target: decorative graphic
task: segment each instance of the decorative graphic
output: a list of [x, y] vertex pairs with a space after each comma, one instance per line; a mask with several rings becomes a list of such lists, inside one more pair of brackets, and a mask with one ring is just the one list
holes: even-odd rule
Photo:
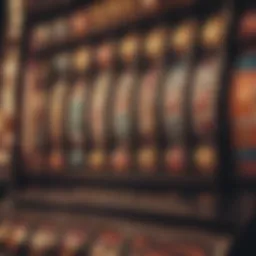
[[60, 74], [65, 74], [69, 68], [70, 66], [71, 60], [70, 62], [70, 57], [69, 53], [63, 53], [59, 54], [55, 56], [54, 56], [53, 60], [53, 64], [57, 72], [62, 73]]
[[256, 95], [256, 83], [255, 85], [256, 77], [256, 62], [255, 53], [251, 54], [247, 54], [239, 58], [237, 62], [237, 70], [235, 70], [233, 77], [233, 82], [231, 95], [230, 108], [232, 120], [232, 131], [233, 143], [236, 150], [237, 168], [240, 175], [252, 176], [256, 176], [256, 113], [256, 107], [255, 103]]
[[98, 65], [101, 67], [109, 67], [113, 61], [114, 59], [114, 43], [109, 42], [102, 45], [98, 46], [99, 47], [96, 53], [96, 57]]
[[197, 24], [196, 21], [192, 20], [187, 20], [189, 21], [186, 21], [180, 25], [171, 33], [170, 40], [170, 48], [172, 48], [176, 51], [180, 53], [188, 53], [192, 49], [194, 45], [194, 41], [196, 33], [196, 28]]
[[88, 156], [88, 162], [87, 162], [90, 169], [94, 171], [101, 171], [104, 166], [106, 158], [106, 155], [104, 151], [99, 149], [91, 152]]
[[201, 40], [203, 47], [208, 48], [218, 48], [222, 47], [226, 37], [228, 21], [229, 17], [229, 12], [225, 12], [218, 14], [209, 19], [208, 20], [204, 25], [202, 31], [202, 35]]
[[149, 173], [154, 172], [156, 171], [157, 161], [157, 153], [156, 148], [152, 147], [145, 147], [138, 151], [138, 160], [137, 158], [139, 168], [141, 172]]
[[141, 41], [139, 36], [137, 35], [130, 35], [126, 37], [125, 37], [121, 43], [120, 49], [120, 53], [122, 60], [126, 63], [130, 63], [134, 61], [137, 53], [139, 49], [140, 40]]
[[131, 155], [129, 151], [124, 147], [118, 147], [113, 153], [111, 157], [111, 161], [114, 169], [115, 169], [115, 171], [122, 173], [122, 172], [127, 171], [130, 166], [131, 160]]
[[65, 41], [68, 37], [69, 29], [68, 24], [64, 18], [60, 18], [60, 19], [55, 20], [53, 24], [52, 25], [52, 32], [54, 36], [54, 42], [59, 43]]
[[35, 27], [32, 31], [31, 40], [31, 46], [32, 50], [38, 50], [41, 48], [43, 48], [49, 45], [51, 36], [51, 28], [50, 24], [46, 23], [45, 24], [39, 25]]
[[71, 165], [75, 167], [79, 166], [80, 167], [83, 163], [84, 161], [84, 157], [83, 148], [79, 147], [77, 148], [72, 148], [70, 154], [70, 159], [69, 157], [70, 163]]
[[63, 164], [64, 158], [62, 153], [62, 149], [59, 147], [53, 149], [50, 156], [49, 161], [50, 166], [55, 170], [60, 170], [63, 166], [64, 162]]
[[168, 149], [165, 155], [165, 162], [167, 170], [171, 172], [170, 173], [174, 175], [182, 173], [184, 171], [186, 164], [186, 156], [185, 149], [181, 146], [173, 146], [172, 148]]
[[165, 38], [166, 32], [164, 28], [157, 28], [155, 29], [149, 33], [146, 39], [145, 47], [145, 51], [146, 57], [148, 57], [151, 59], [155, 59], [160, 58], [163, 56], [165, 48]]
[[85, 71], [89, 68], [91, 60], [90, 55], [90, 49], [88, 48], [80, 48], [74, 52], [73, 59], [73, 67], [75, 70], [76, 71], [81, 72]]
[[216, 149], [211, 145], [202, 145], [195, 150], [194, 159], [194, 163], [195, 163], [197, 168], [201, 174], [207, 174], [205, 175], [211, 174], [216, 170], [218, 161]]
[[89, 19], [84, 10], [81, 10], [71, 15], [69, 23], [70, 23], [70, 28], [74, 37], [81, 37], [85, 35], [90, 28], [89, 24]]

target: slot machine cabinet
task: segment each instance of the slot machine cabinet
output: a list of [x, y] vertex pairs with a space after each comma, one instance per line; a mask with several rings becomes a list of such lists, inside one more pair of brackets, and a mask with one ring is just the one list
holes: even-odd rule
[[[223, 74], [229, 68], [225, 56], [230, 45], [229, 27], [233, 24], [233, 5], [228, 2], [223, 6], [214, 2], [205, 12], [203, 1], [183, 1], [175, 4], [168, 1], [126, 0], [121, 4], [114, 1], [85, 4], [81, 1], [56, 2], [50, 9], [27, 10], [20, 74], [18, 102], [18, 128], [14, 159], [16, 159], [13, 186], [14, 212], [39, 215], [36, 219], [15, 223], [13, 231], [3, 223], [4, 250], [25, 251], [29, 254], [54, 255], [141, 255], [225, 255], [231, 245], [233, 236], [240, 227], [240, 220], [244, 210], [232, 216], [232, 210], [242, 206], [232, 196], [223, 195], [233, 184], [226, 171], [222, 148], [219, 139], [224, 134], [219, 96], [224, 82]], [[16, 239], [6, 243], [12, 231]], [[26, 224], [32, 235], [25, 236]], [[66, 213], [63, 221], [56, 220]], [[209, 123], [219, 125], [215, 130]], [[253, 210], [253, 206], [248, 211], [249, 216]], [[125, 11], [117, 11], [122, 7]]]

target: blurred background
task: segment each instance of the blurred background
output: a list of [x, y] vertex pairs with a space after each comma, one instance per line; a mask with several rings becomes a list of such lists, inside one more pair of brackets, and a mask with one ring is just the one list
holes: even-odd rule
[[[0, 61], [0, 188], [1, 195], [0, 212], [0, 252], [4, 255], [82, 255], [105, 256], [109, 255], [192, 256], [253, 255], [253, 239], [255, 232], [253, 224], [249, 224], [255, 214], [256, 151], [256, 6], [254, 1], [224, 0], [94, 0], [1, 0]], [[249, 227], [251, 233], [243, 233]]]

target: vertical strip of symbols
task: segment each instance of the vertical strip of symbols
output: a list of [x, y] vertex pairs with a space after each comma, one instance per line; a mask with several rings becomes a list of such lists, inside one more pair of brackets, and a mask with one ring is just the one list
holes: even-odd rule
[[67, 81], [63, 78], [59, 78], [55, 84], [53, 86], [52, 91], [50, 97], [51, 97], [50, 101], [51, 103], [49, 117], [50, 126], [51, 150], [50, 161], [50, 165], [53, 169], [58, 170], [62, 167], [63, 167], [64, 162], [63, 149], [63, 142], [64, 114], [64, 105], [65, 101], [64, 99], [66, 94], [67, 88]]
[[160, 68], [152, 68], [146, 73], [142, 80], [139, 92], [138, 118], [138, 130], [140, 138], [141, 144], [142, 144], [137, 156], [138, 158], [139, 169], [142, 171], [151, 172], [156, 169], [157, 157], [156, 149], [154, 143], [156, 128], [156, 98], [160, 72]]
[[129, 152], [130, 148], [131, 131], [132, 127], [131, 112], [132, 96], [133, 90], [135, 83], [135, 73], [131, 71], [125, 71], [121, 76], [117, 82], [117, 85], [114, 100], [114, 132], [116, 139], [117, 143], [117, 147], [114, 152], [112, 158], [112, 164], [115, 170], [122, 171], [127, 170], [129, 167], [131, 159], [131, 152]]
[[143, 51], [145, 60], [147, 61], [147, 69], [142, 76], [140, 87], [138, 91], [139, 94], [138, 99], [138, 118], [137, 123], [138, 133], [140, 137], [139, 141], [140, 145], [137, 154], [137, 159], [138, 169], [142, 172], [152, 173], [156, 170], [157, 166], [158, 158], [156, 141], [157, 123], [156, 111], [158, 90], [159, 81], [162, 73], [162, 63], [165, 50], [166, 28], [162, 27], [158, 27], [150, 31], [146, 37], [144, 51]]
[[225, 10], [212, 16], [212, 17], [207, 20], [202, 29], [200, 40], [201, 48], [201, 54], [195, 73], [192, 96], [192, 129], [194, 136], [194, 142], [192, 156], [195, 171], [204, 175], [213, 175], [219, 166], [219, 162], [217, 148], [217, 132], [219, 128], [218, 119], [218, 107], [219, 97], [221, 90], [221, 82], [224, 60], [223, 46], [225, 46], [226, 35], [230, 17], [229, 13]]
[[164, 107], [164, 130], [168, 143], [167, 150], [165, 154], [165, 166], [168, 171], [173, 174], [183, 172], [185, 168], [186, 164], [185, 133], [185, 88], [187, 81], [188, 67], [188, 63], [181, 62], [176, 64], [167, 75], [164, 87], [164, 97], [163, 101]]
[[46, 81], [48, 72], [45, 66], [36, 63], [32, 63], [28, 65], [25, 77], [24, 102], [23, 111], [23, 148], [23, 152], [25, 163], [35, 171], [39, 171], [39, 169], [44, 167], [46, 163], [44, 156], [44, 147], [46, 131], [46, 104], [47, 94]]
[[194, 48], [196, 30], [197, 24], [195, 20], [188, 20], [177, 26], [171, 34], [168, 47], [169, 48], [173, 58], [166, 76], [163, 86], [163, 126], [166, 142], [167, 140], [167, 146], [164, 158], [164, 166], [166, 171], [171, 174], [184, 174], [188, 162], [187, 159], [187, 155], [186, 128], [186, 117], [187, 119], [186, 111], [188, 83], [191, 62], [192, 52]]
[[217, 167], [217, 165], [216, 138], [215, 138], [217, 126], [217, 102], [219, 90], [221, 63], [221, 58], [217, 58], [207, 59], [201, 62], [196, 71], [195, 76], [195, 84], [193, 92], [192, 106], [193, 114], [192, 126], [196, 139], [195, 145], [194, 160], [195, 166], [198, 171], [203, 174], [208, 174], [212, 175]]
[[144, 57], [148, 65], [147, 69], [143, 75], [141, 81], [140, 87], [138, 91], [139, 95], [138, 100], [138, 133], [140, 137], [140, 143], [139, 148], [137, 154], [137, 162], [139, 170], [143, 172], [153, 172], [156, 170], [158, 158], [157, 154], [156, 141], [157, 124], [156, 111], [157, 100], [158, 90], [159, 81], [162, 73], [162, 66], [161, 66], [165, 49], [166, 29], [163, 27], [159, 27], [150, 31], [145, 41], [144, 53]]
[[82, 166], [83, 162], [84, 155], [83, 148], [85, 142], [84, 133], [84, 112], [86, 96], [86, 92], [87, 88], [84, 79], [78, 79], [75, 83], [72, 89], [69, 101], [68, 124], [68, 129], [71, 151], [70, 149], [69, 161], [72, 166]]
[[99, 75], [95, 82], [95, 86], [93, 89], [92, 95], [91, 118], [91, 129], [93, 141], [93, 151], [89, 158], [89, 164], [92, 169], [100, 169], [103, 165], [105, 157], [104, 147], [106, 146], [106, 126], [107, 104], [111, 82], [111, 71], [102, 71]]
[[93, 139], [97, 148], [105, 145], [106, 141], [105, 134], [105, 124], [106, 110], [106, 106], [109, 88], [110, 88], [110, 76], [111, 74], [107, 71], [105, 72], [100, 74], [97, 81], [96, 82], [93, 94], [92, 107], [92, 127]]

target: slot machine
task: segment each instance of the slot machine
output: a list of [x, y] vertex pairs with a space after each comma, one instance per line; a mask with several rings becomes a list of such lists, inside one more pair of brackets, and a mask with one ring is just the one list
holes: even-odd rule
[[[0, 223], [0, 254], [6, 255], [115, 256], [225, 256], [236, 233], [241, 230], [241, 219], [250, 215], [255, 208], [255, 197], [250, 193], [241, 195], [239, 208], [235, 199], [238, 190], [233, 184], [232, 170], [224, 170], [222, 162], [224, 158], [221, 139], [224, 133], [222, 129], [227, 122], [219, 112], [225, 108], [219, 104], [227, 99], [222, 90], [225, 85], [223, 77], [227, 69], [226, 58], [229, 53], [229, 31], [232, 8], [222, 8], [215, 2], [204, 10], [200, 8], [205, 4], [200, 0], [181, 0], [177, 1], [155, 0], [137, 0], [84, 2], [79, 0], [49, 3], [49, 1], [26, 1], [27, 15], [20, 72], [17, 114], [20, 121], [17, 125], [18, 137], [15, 144], [13, 180], [7, 200], [14, 205]], [[249, 105], [253, 106], [254, 59], [255, 47], [247, 46], [240, 48], [231, 88], [231, 121], [238, 173], [253, 176], [254, 161], [253, 108], [249, 109]], [[254, 16], [248, 15], [240, 30], [241, 38], [251, 37], [254, 32]], [[8, 90], [6, 98], [1, 96], [1, 101], [8, 102], [12, 90]], [[13, 83], [12, 77], [6, 76], [6, 83]], [[20, 68], [11, 66], [6, 72]]]

